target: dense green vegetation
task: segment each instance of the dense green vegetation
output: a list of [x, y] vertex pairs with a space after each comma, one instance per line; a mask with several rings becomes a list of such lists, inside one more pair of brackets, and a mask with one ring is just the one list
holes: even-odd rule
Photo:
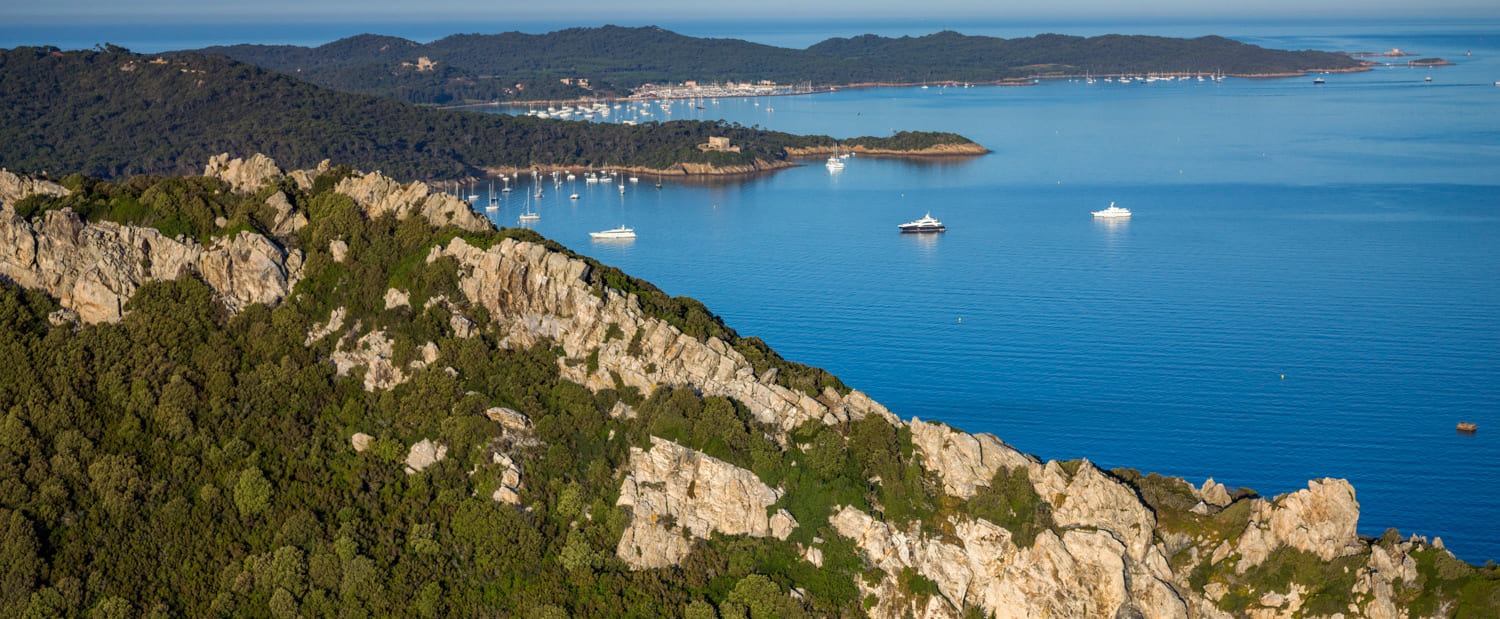
[[[164, 58], [138, 55], [112, 47], [96, 51], [62, 52], [52, 48], [20, 48], [0, 51], [0, 165], [15, 171], [79, 172], [98, 178], [124, 178], [140, 174], [189, 174], [200, 170], [212, 155], [265, 153], [287, 168], [311, 168], [326, 158], [366, 170], [379, 169], [396, 178], [452, 178], [480, 174], [480, 168], [544, 165], [640, 167], [662, 169], [683, 161], [727, 165], [784, 160], [786, 147], [833, 146], [833, 138], [772, 132], [720, 122], [674, 121], [633, 126], [424, 109], [375, 97], [337, 92], [218, 56], [181, 55]], [[729, 137], [742, 152], [704, 152], [696, 148], [711, 136]]]
[[[621, 95], [644, 83], [772, 80], [781, 84], [806, 83], [830, 85], [940, 81], [985, 82], [1050, 74], [1189, 73], [1270, 74], [1357, 67], [1360, 63], [1344, 55], [1324, 52], [1272, 50], [1213, 36], [1189, 39], [1143, 36], [1109, 35], [1089, 38], [1049, 34], [1026, 38], [1006, 39], [946, 32], [920, 37], [885, 38], [873, 35], [827, 40], [802, 51], [733, 40], [688, 37], [656, 27], [629, 28], [606, 26], [598, 28], [574, 28], [538, 35], [518, 33], [455, 35], [425, 44], [388, 36], [359, 35], [317, 47], [246, 45], [212, 47], [197, 51], [224, 54], [248, 63], [291, 74], [328, 87], [419, 103], [444, 103], [479, 100], [565, 98], [560, 79], [586, 77], [597, 95]], [[421, 72], [414, 65], [423, 56], [437, 65]]]
[[[496, 345], [497, 332], [460, 340], [450, 331], [450, 310], [486, 324], [482, 308], [385, 309], [382, 292], [394, 284], [411, 291], [414, 308], [438, 294], [461, 301], [451, 259], [425, 264], [427, 249], [462, 232], [431, 227], [422, 217], [365, 219], [354, 202], [333, 192], [307, 193], [290, 183], [249, 196], [230, 196], [216, 180], [138, 177], [117, 185], [75, 176], [70, 198], [30, 198], [20, 205], [31, 216], [66, 205], [99, 220], [173, 224], [189, 234], [221, 234], [213, 219], [234, 217], [253, 230], [265, 225], [253, 205], [280, 189], [312, 220], [291, 242], [307, 251], [307, 276], [284, 305], [227, 316], [205, 285], [194, 279], [147, 284], [131, 299], [123, 322], [74, 328], [47, 322], [56, 301], [5, 283], [0, 290], [0, 463], [0, 615], [360, 616], [365, 615], [664, 616], [705, 611], [728, 617], [842, 615], [858, 607], [853, 581], [865, 569], [850, 543], [826, 529], [826, 513], [792, 506], [809, 523], [824, 515], [825, 551], [830, 558], [821, 571], [804, 561], [788, 541], [717, 538], [698, 544], [684, 568], [630, 572], [613, 554], [628, 516], [614, 505], [628, 446], [646, 444], [650, 434], [672, 438], [781, 479], [796, 479], [800, 451], [780, 449], [739, 403], [682, 389], [590, 391], [559, 378], [555, 349], [507, 350]], [[327, 360], [337, 337], [305, 346], [304, 334], [335, 307], [395, 338], [398, 361], [412, 359], [415, 342], [437, 342], [442, 360], [389, 392], [365, 392], [359, 374], [340, 378]], [[886, 453], [896, 429], [877, 418], [856, 427], [825, 430], [824, 444], [854, 442], [819, 479], [861, 479], [852, 499], [884, 494], [862, 481], [870, 471], [917, 470], [906, 455]], [[526, 471], [522, 510], [490, 501], [498, 473], [488, 454], [509, 444], [481, 411], [498, 404], [529, 414], [542, 445], [512, 449]], [[401, 472], [407, 446], [425, 436], [450, 446], [449, 458], [416, 476]], [[817, 375], [725, 330], [723, 334], [796, 373]], [[606, 413], [621, 398], [640, 407], [636, 420], [613, 420]], [[527, 230], [464, 235], [480, 246], [510, 235], [541, 241]], [[358, 430], [377, 437], [365, 454], [353, 452], [347, 438]], [[348, 242], [348, 260], [335, 263], [324, 248], [334, 237]], [[801, 601], [785, 595], [795, 585], [808, 593]], [[655, 292], [647, 283], [626, 279], [636, 291]]]
[[910, 151], [918, 151], [940, 145], [949, 144], [969, 144], [973, 142], [959, 135], [950, 133], [900, 131], [889, 137], [862, 137], [845, 140], [840, 143], [845, 146], [858, 146], [875, 149]]

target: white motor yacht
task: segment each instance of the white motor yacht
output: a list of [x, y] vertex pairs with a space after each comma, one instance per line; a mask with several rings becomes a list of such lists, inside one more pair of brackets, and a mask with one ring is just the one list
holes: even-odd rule
[[1115, 206], [1114, 202], [1111, 202], [1110, 207], [1106, 209], [1098, 211], [1091, 211], [1092, 215], [1097, 218], [1127, 218], [1131, 217], [1131, 210]]
[[618, 228], [602, 231], [589, 233], [592, 239], [632, 239], [636, 238], [636, 234], [633, 229], [622, 225]]
[[946, 231], [945, 225], [940, 221], [932, 217], [929, 212], [923, 218], [910, 222], [905, 223], [898, 226], [901, 232], [921, 233], [926, 232], [942, 232]]

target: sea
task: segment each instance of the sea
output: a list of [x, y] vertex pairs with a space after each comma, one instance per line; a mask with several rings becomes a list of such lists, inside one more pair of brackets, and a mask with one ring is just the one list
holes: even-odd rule
[[[1380, 67], [1368, 72], [1290, 78], [1156, 81], [1050, 80], [1031, 86], [945, 86], [856, 89], [799, 96], [704, 99], [617, 108], [603, 121], [701, 119], [842, 138], [914, 130], [959, 132], [994, 151], [982, 157], [914, 161], [852, 156], [838, 172], [813, 159], [804, 166], [749, 178], [596, 183], [496, 179], [494, 222], [511, 227], [528, 208], [542, 217], [530, 227], [570, 248], [704, 303], [741, 334], [761, 337], [787, 358], [827, 369], [905, 418], [941, 421], [970, 432], [987, 432], [1041, 459], [1087, 459], [1104, 468], [1126, 467], [1277, 495], [1306, 487], [1308, 479], [1348, 478], [1362, 508], [1358, 532], [1376, 537], [1388, 528], [1433, 538], [1470, 563], [1500, 558], [1500, 157], [1500, 22], [1395, 22], [1152, 23], [818, 22], [660, 23], [679, 32], [801, 48], [831, 36], [925, 34], [943, 29], [1006, 37], [1051, 33], [1221, 36], [1272, 48], [1383, 52], [1395, 48], [1456, 63], [1438, 68]], [[365, 31], [429, 41], [454, 32], [546, 31], [581, 23], [465, 24], [344, 24], [260, 31], [253, 25], [97, 32], [80, 25], [58, 26], [56, 39], [0, 26], [2, 42], [83, 47], [107, 41], [145, 52], [239, 42], [317, 44]], [[949, 227], [943, 234], [901, 234], [895, 226], [930, 213]], [[636, 229], [634, 241], [591, 241], [587, 233], [622, 225]], [[1100, 221], [1090, 215], [1112, 203], [1134, 211], [1128, 220]], [[482, 183], [471, 190], [484, 205], [491, 189]], [[1459, 421], [1478, 424], [1474, 435], [1456, 432]]]

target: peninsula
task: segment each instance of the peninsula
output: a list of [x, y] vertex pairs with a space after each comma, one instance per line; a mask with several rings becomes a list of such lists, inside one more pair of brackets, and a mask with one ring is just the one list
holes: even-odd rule
[[[140, 174], [188, 174], [209, 157], [225, 149], [267, 153], [290, 165], [307, 168], [327, 158], [405, 178], [458, 179], [483, 175], [487, 169], [626, 168], [652, 175], [720, 175], [779, 169], [794, 165], [788, 149], [837, 148], [841, 142], [827, 136], [787, 134], [721, 122], [676, 121], [632, 126], [427, 109], [391, 100], [336, 91], [220, 56], [182, 54], [166, 56], [140, 55], [112, 46], [88, 52], [39, 47], [0, 51], [0, 166], [19, 171], [79, 171], [100, 178], [124, 178]], [[956, 134], [913, 134], [857, 140], [893, 154], [934, 155], [929, 147], [941, 144], [971, 154], [985, 149]], [[700, 148], [716, 139], [726, 140], [733, 148]]]
[[1346, 480], [1321, 479], [1279, 496], [1074, 461], [1041, 461], [992, 436], [898, 415], [825, 371], [783, 359], [757, 338], [739, 335], [704, 306], [572, 252], [526, 229], [497, 229], [459, 200], [419, 183], [333, 164], [285, 171], [267, 157], [220, 154], [194, 175], [109, 182], [74, 174], [58, 180], [0, 172], [0, 496], [0, 615], [99, 615], [286, 616], [1079, 617], [1490, 617], [1500, 605], [1500, 570], [1460, 562], [1436, 540], [1389, 531], [1378, 538], [1359, 537], [1356, 491]]

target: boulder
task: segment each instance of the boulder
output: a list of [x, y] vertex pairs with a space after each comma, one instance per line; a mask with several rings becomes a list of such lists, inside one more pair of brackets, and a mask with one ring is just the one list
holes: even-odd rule
[[414, 474], [444, 459], [447, 452], [446, 446], [434, 442], [429, 439], [424, 439], [410, 446], [409, 452], [405, 460], [405, 470], [407, 474]]
[[486, 417], [498, 423], [506, 432], [530, 432], [532, 428], [531, 420], [523, 413], [504, 407], [494, 407], [485, 411]]
[[336, 239], [329, 242], [329, 249], [332, 259], [336, 262], [342, 263], [347, 255], [348, 247], [346, 241]]
[[361, 432], [357, 432], [351, 436], [350, 440], [352, 448], [357, 452], [362, 452], [368, 449], [375, 437]]
[[391, 288], [386, 291], [384, 298], [385, 309], [389, 310], [399, 307], [406, 307], [410, 308], [409, 294], [396, 288]]

